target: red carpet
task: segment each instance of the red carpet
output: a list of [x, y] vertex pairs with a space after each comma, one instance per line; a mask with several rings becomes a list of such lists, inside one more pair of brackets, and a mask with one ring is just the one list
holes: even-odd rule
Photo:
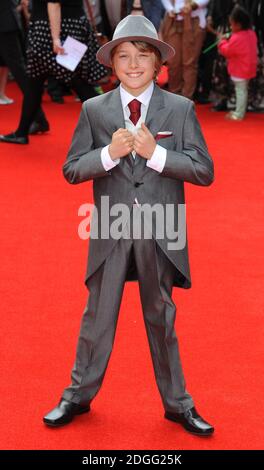
[[[80, 220], [76, 212], [82, 203], [91, 201], [91, 183], [71, 187], [63, 178], [61, 170], [81, 106], [70, 97], [65, 105], [55, 105], [46, 96], [43, 103], [51, 125], [50, 134], [32, 137], [30, 146], [0, 145], [1, 225], [1, 386], [1, 418], [0, 423], [1, 449], [263, 449], [263, 264], [263, 195], [264, 115], [248, 114], [244, 122], [226, 122], [222, 113], [212, 113], [208, 107], [198, 107], [198, 114], [215, 164], [216, 181], [209, 189], [186, 184], [190, 253], [193, 287], [190, 291], [174, 289], [174, 298], [178, 308], [176, 324], [188, 390], [193, 396], [198, 410], [216, 429], [213, 438], [205, 439], [190, 435], [177, 425], [163, 419], [163, 409], [154, 378], [140, 306], [137, 284], [127, 284], [120, 314], [115, 345], [102, 389], [93, 402], [91, 413], [78, 418], [70, 425], [60, 429], [48, 429], [42, 423], [42, 416], [56, 404], [64, 387], [69, 384], [81, 316], [86, 300], [87, 292], [83, 282], [88, 244], [77, 237], [77, 228]], [[14, 85], [10, 85], [6, 93], [17, 100], [13, 106], [0, 106], [0, 133], [14, 131], [20, 111], [21, 96]]]

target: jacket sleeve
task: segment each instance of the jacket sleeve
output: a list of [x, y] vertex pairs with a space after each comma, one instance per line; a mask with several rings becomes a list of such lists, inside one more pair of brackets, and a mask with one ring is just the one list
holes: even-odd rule
[[208, 186], [214, 181], [214, 167], [213, 162], [210, 156], [198, 121], [196, 117], [193, 102], [190, 101], [186, 114], [183, 130], [183, 147], [182, 152], [177, 152], [172, 150], [168, 150], [165, 165], [161, 176], [177, 179], [199, 185]]
[[74, 133], [71, 145], [67, 157], [66, 161], [63, 166], [63, 173], [66, 180], [72, 184], [76, 184], [93, 179], [109, 175], [103, 166], [101, 158], [101, 153], [102, 147], [94, 149], [93, 137], [90, 123], [86, 107], [88, 106], [84, 102], [78, 123]]
[[236, 38], [234, 36], [230, 36], [232, 37], [228, 40], [226, 39], [222, 39], [220, 43], [218, 45], [218, 49], [221, 55], [222, 55], [227, 58], [231, 57], [229, 56], [234, 56], [236, 53], [238, 46]]

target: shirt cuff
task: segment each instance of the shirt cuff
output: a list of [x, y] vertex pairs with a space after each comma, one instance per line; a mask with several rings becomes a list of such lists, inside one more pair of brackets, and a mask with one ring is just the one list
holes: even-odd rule
[[121, 159], [112, 160], [110, 155], [109, 152], [109, 145], [104, 147], [103, 146], [101, 153], [101, 158], [102, 164], [105, 170], [108, 171], [115, 167], [115, 166], [119, 164], [120, 160]]
[[156, 145], [156, 147], [153, 153], [151, 158], [147, 161], [146, 166], [160, 173], [163, 171], [165, 165], [167, 154], [167, 150], [159, 145]]

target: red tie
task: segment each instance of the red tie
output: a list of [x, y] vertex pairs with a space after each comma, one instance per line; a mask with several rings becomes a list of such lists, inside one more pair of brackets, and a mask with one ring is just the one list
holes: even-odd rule
[[128, 106], [130, 110], [130, 117], [129, 117], [133, 124], [136, 125], [141, 115], [141, 102], [136, 99], [135, 99], [128, 103]]

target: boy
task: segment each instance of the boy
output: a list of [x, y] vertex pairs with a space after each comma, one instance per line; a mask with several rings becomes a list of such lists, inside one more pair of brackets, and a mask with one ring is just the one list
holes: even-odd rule
[[[138, 279], [145, 323], [157, 383], [165, 411], [166, 418], [179, 423], [188, 431], [201, 436], [211, 435], [215, 429], [198, 415], [191, 396], [186, 389], [174, 326], [176, 308], [171, 297], [173, 285], [187, 288], [191, 286], [188, 260], [187, 241], [171, 250], [170, 241], [176, 239], [171, 214], [165, 220], [166, 234], [158, 237], [156, 232], [161, 228], [152, 213], [150, 218], [146, 216], [146, 232], [142, 238], [143, 207], [147, 205], [158, 206], [160, 213], [169, 206], [178, 220], [178, 205], [184, 204], [184, 181], [207, 186], [213, 181], [213, 164], [208, 152], [193, 110], [193, 102], [162, 90], [153, 83], [159, 71], [161, 64], [174, 54], [173, 48], [160, 40], [152, 23], [144, 17], [129, 15], [118, 24], [112, 41], [101, 47], [97, 55], [99, 62], [112, 67], [121, 83], [117, 89], [84, 103], [83, 108], [63, 170], [65, 177], [72, 185], [93, 179], [94, 200], [98, 215], [96, 221], [100, 220], [99, 235], [91, 237], [86, 282], [90, 295], [82, 321], [71, 385], [65, 389], [60, 403], [43, 418], [48, 426], [59, 426], [71, 422], [74, 416], [89, 411], [91, 402], [101, 386], [113, 345], [118, 313], [125, 281]], [[105, 236], [105, 220], [103, 203], [107, 195], [111, 216], [117, 204], [128, 209], [128, 214], [118, 237], [111, 231], [110, 236]]]

